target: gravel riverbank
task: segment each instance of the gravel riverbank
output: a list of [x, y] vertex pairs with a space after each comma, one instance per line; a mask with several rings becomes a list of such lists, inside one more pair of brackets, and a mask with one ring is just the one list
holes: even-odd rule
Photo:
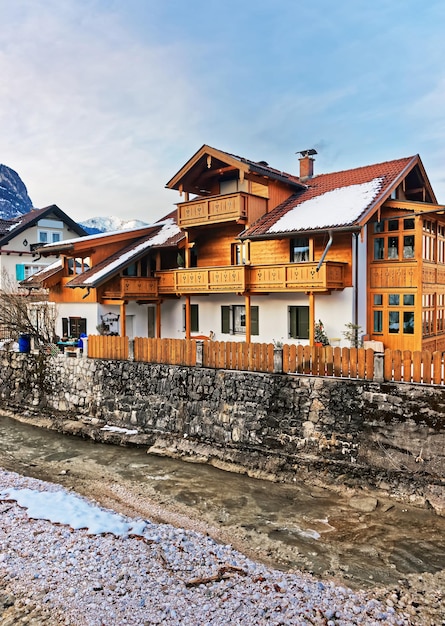
[[[191, 529], [185, 530], [169, 524], [156, 524], [148, 520], [135, 520], [119, 516], [119, 521], [127, 530], [120, 533], [92, 531], [90, 527], [74, 529], [72, 525], [54, 521], [51, 497], [66, 497], [67, 491], [57, 485], [0, 470], [0, 549], [0, 625], [22, 624], [55, 626], [188, 625], [295, 625], [393, 624], [423, 626], [440, 626], [445, 623], [445, 605], [442, 596], [445, 580], [444, 574], [412, 576], [395, 588], [355, 592], [332, 581], [322, 581], [301, 572], [280, 572], [254, 562], [228, 546], [215, 541], [204, 533]], [[53, 521], [32, 518], [30, 510], [17, 504], [17, 491], [26, 489], [49, 494], [48, 515]], [[85, 501], [95, 516], [105, 510]]]

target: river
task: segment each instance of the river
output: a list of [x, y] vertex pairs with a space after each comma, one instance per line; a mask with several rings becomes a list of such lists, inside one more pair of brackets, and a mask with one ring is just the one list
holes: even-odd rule
[[142, 449], [101, 444], [29, 425], [0, 415], [0, 465], [6, 469], [61, 484], [121, 512], [134, 515], [154, 515], [157, 520], [187, 526], [186, 520], [190, 520], [190, 526], [202, 529], [221, 541], [229, 542], [250, 556], [281, 569], [302, 569], [323, 577], [334, 577], [354, 588], [395, 583], [409, 573], [434, 572], [445, 569], [445, 519], [437, 516], [433, 511], [409, 506], [378, 494], [378, 506], [373, 512], [364, 513], [352, 507], [349, 494], [317, 486], [278, 484], [225, 472], [209, 466], [149, 455]]

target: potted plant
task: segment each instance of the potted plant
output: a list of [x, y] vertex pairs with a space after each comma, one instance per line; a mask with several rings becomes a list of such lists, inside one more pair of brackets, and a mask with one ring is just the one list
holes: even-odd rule
[[362, 339], [360, 335], [362, 330], [360, 325], [350, 322], [345, 324], [346, 330], [342, 332], [343, 336], [350, 342], [350, 346], [353, 347], [358, 348], [362, 346]]
[[315, 323], [314, 332], [314, 341], [316, 346], [325, 346], [329, 345], [329, 339], [324, 329], [324, 325], [320, 319]]

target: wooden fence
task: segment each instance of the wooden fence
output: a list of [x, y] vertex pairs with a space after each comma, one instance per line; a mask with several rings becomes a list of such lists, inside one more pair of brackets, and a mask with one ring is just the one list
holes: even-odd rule
[[161, 339], [141, 337], [134, 338], [134, 360], [138, 361], [176, 365], [196, 366], [196, 341], [192, 340], [178, 339]]
[[[161, 339], [139, 337], [130, 342], [127, 337], [90, 335], [88, 339], [88, 357], [95, 358], [126, 360], [195, 367], [199, 366], [217, 369], [228, 369], [261, 372], [295, 374], [368, 380], [375, 380], [445, 385], [445, 361], [443, 352], [386, 350], [383, 354], [375, 353], [372, 349], [285, 345], [278, 351], [273, 344], [259, 343], [204, 341], [165, 338]], [[376, 362], [382, 358], [380, 370], [376, 372]]]
[[128, 360], [129, 356], [129, 342], [128, 337], [97, 335], [90, 335], [88, 338], [88, 356], [92, 358], [98, 358], [116, 360]]
[[320, 376], [328, 376], [374, 380], [374, 351], [370, 349], [356, 348], [344, 348], [328, 346], [324, 347], [309, 346], [283, 345], [283, 372]]

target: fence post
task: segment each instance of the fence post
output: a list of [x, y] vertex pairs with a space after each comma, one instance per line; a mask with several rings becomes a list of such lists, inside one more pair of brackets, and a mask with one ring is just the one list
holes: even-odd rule
[[203, 340], [197, 340], [196, 343], [196, 367], [202, 367], [203, 365], [203, 350], [204, 344]]
[[374, 375], [373, 380], [380, 383], [384, 382], [384, 352], [374, 352]]
[[128, 352], [128, 360], [130, 361], [134, 361], [134, 339], [129, 339]]
[[281, 348], [274, 348], [273, 359], [273, 372], [276, 373], [283, 373], [283, 349]]

